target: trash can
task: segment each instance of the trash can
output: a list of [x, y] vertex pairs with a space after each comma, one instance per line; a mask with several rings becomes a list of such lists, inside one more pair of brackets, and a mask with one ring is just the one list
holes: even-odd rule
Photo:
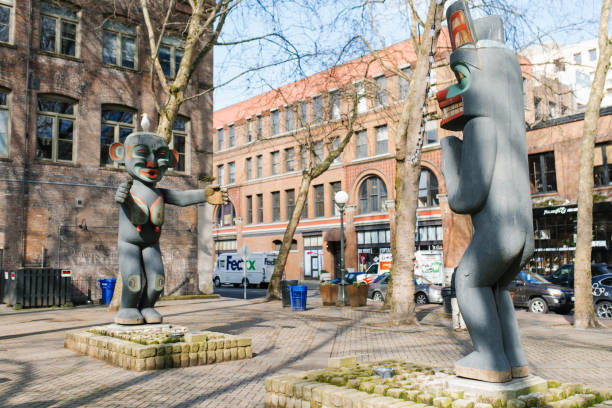
[[108, 304], [111, 302], [113, 295], [116, 282], [116, 278], [112, 278], [110, 279], [99, 279], [98, 281], [102, 291], [102, 300], [104, 304]]
[[280, 284], [281, 293], [282, 307], [287, 307], [291, 305], [290, 298], [290, 287], [296, 285], [298, 285], [298, 280], [281, 280], [281, 286]]
[[290, 287], [290, 291], [291, 305], [293, 311], [306, 310], [307, 286], [305, 285], [296, 285]]
[[443, 300], [444, 310], [445, 314], [449, 316], [452, 314], [451, 299], [454, 295], [451, 287], [444, 287], [441, 292]]

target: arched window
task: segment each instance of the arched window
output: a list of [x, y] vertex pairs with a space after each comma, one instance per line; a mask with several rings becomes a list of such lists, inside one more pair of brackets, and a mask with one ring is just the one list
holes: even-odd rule
[[221, 206], [217, 206], [217, 209], [215, 219], [215, 224], [222, 227], [225, 226], [229, 226], [234, 225], [235, 211], [234, 207], [232, 203], [228, 201], [227, 203]]
[[431, 171], [426, 169], [422, 169], [421, 172], [419, 182], [418, 205], [420, 207], [437, 207], [439, 204], [437, 196], [438, 192], [438, 182], [436, 177]]
[[383, 210], [383, 204], [387, 199], [387, 191], [384, 183], [378, 176], [371, 176], [363, 181], [359, 190], [359, 213], [362, 214], [364, 213], [379, 212]]

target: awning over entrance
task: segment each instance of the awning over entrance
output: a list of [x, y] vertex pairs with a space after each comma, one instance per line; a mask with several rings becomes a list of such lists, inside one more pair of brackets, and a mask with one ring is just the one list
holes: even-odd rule
[[[333, 228], [325, 232], [324, 236], [324, 240], [327, 242], [339, 242], [341, 239], [340, 228]], [[346, 232], [344, 238], [346, 242]]]

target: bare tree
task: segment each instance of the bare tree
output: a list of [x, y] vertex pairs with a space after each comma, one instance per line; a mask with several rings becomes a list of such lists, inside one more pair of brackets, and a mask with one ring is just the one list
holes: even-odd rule
[[600, 326], [594, 311], [593, 303], [591, 265], [593, 211], [593, 182], [594, 140], [596, 135], [601, 103], [603, 96], [603, 89], [612, 54], [612, 37], [609, 36], [608, 29], [610, 14], [611, 0], [604, 0], [602, 4], [601, 15], [598, 38], [599, 56], [585, 113], [581, 145], [578, 192], [577, 238], [576, 247], [574, 279], [575, 297], [575, 328], [591, 328]]

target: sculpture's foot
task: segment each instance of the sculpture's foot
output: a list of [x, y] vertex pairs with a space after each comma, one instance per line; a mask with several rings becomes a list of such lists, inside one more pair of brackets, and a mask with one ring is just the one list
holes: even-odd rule
[[502, 382], [506, 382], [512, 380], [512, 371], [504, 355], [487, 355], [483, 353], [475, 351], [455, 363], [456, 375], [462, 377], [484, 381], [497, 383]]
[[144, 319], [147, 324], [152, 324], [161, 323], [163, 319], [162, 315], [153, 308], [145, 308], [141, 310], [142, 315]]
[[526, 366], [520, 366], [512, 367], [511, 370], [511, 374], [513, 378], [520, 378], [527, 377], [529, 374], [528, 366], [524, 365]]
[[115, 323], [125, 325], [136, 325], [143, 324], [145, 320], [140, 312], [137, 308], [121, 308], [115, 317]]

